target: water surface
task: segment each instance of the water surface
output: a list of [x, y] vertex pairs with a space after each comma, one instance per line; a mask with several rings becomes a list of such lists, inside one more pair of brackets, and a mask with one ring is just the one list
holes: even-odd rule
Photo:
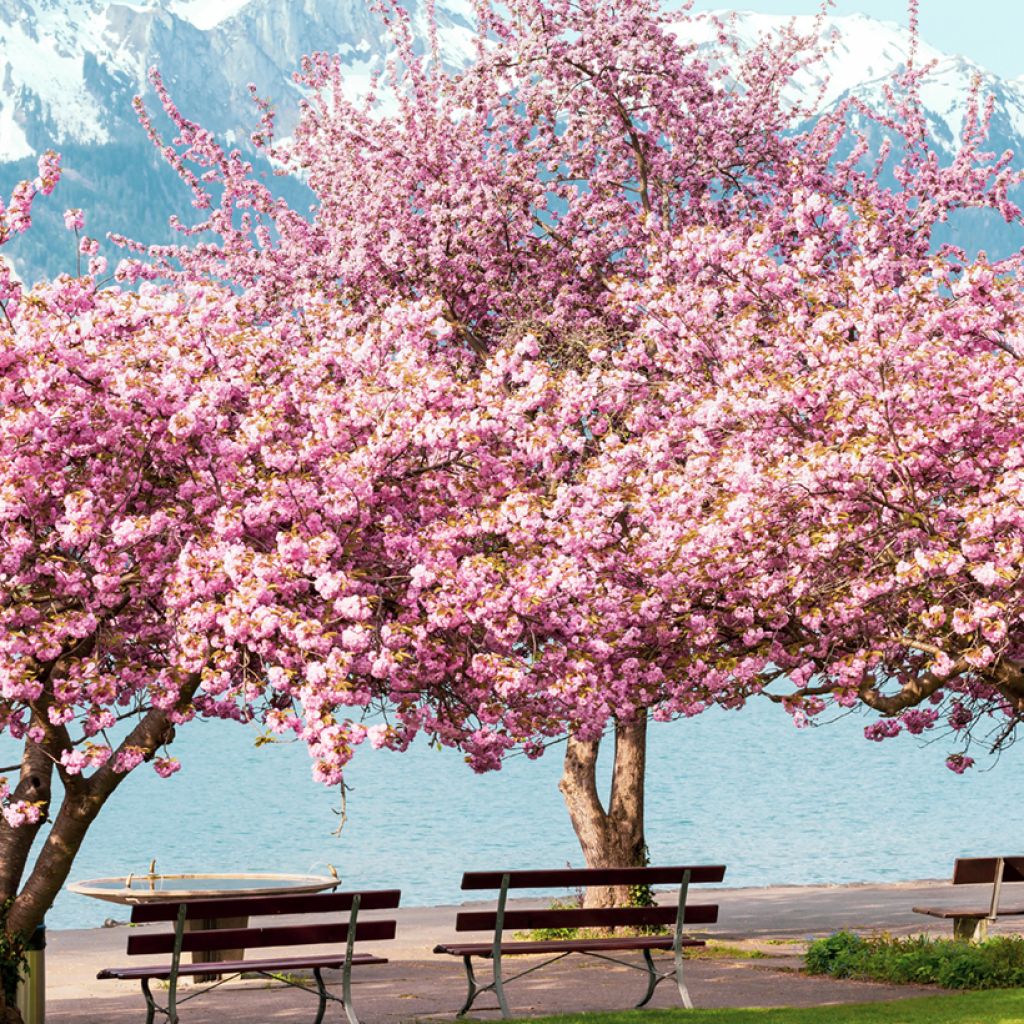
[[[348, 821], [337, 837], [339, 794], [311, 781], [308, 757], [300, 744], [253, 747], [255, 731], [238, 723], [194, 723], [182, 727], [173, 748], [185, 767], [166, 781], [144, 765], [125, 781], [88, 834], [72, 873], [72, 880], [146, 872], [153, 857], [164, 873], [251, 872], [322, 873], [332, 864], [352, 887], [401, 887], [405, 904], [458, 903], [463, 869], [580, 866], [581, 857], [557, 788], [561, 749], [555, 746], [538, 762], [515, 757], [500, 772], [475, 776], [457, 753], [417, 744], [403, 754], [360, 748], [349, 771]], [[725, 862], [727, 885], [748, 885], [886, 881], [949, 876], [956, 855], [1024, 854], [1024, 785], [1020, 750], [1010, 749], [993, 769], [956, 776], [943, 766], [947, 742], [924, 744], [907, 736], [879, 744], [862, 739], [863, 718], [854, 716], [820, 728], [797, 730], [775, 706], [756, 706], [737, 712], [710, 711], [695, 719], [651, 726], [646, 826], [652, 862]], [[90, 927], [128, 914], [120, 907], [64, 891], [47, 918], [49, 928]], [[11, 764], [11, 743], [2, 752]]]

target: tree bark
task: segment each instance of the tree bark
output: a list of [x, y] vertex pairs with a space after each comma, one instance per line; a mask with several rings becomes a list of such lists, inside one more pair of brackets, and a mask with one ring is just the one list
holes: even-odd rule
[[[34, 710], [33, 722], [45, 730], [42, 743], [26, 740], [20, 781], [12, 797], [42, 803], [44, 811], [38, 823], [13, 827], [0, 817], [0, 900], [13, 900], [3, 926], [9, 935], [30, 936], [43, 919], [68, 876], [85, 835], [105, 803], [127, 776], [114, 770], [110, 761], [88, 778], [68, 774], [58, 762], [59, 753], [71, 744], [63, 726], [54, 727], [47, 722], [45, 697]], [[144, 760], [150, 760], [160, 747], [173, 741], [174, 728], [167, 711], [150, 707], [119, 746], [119, 751], [132, 746], [142, 751]], [[22, 883], [32, 842], [49, 817], [52, 775], [55, 765], [64, 788], [62, 803], [26, 880]], [[177, 709], [187, 707], [198, 687], [201, 674], [192, 672], [183, 684]], [[19, 1024], [21, 1017], [15, 1008], [8, 1006], [0, 990], [0, 1024]]]
[[[23, 800], [41, 805], [41, 814], [38, 821], [15, 828], [0, 818], [0, 905], [15, 898], [34, 840], [48, 818], [50, 806], [54, 758], [45, 741], [52, 739], [52, 732], [48, 729], [43, 744], [25, 738], [19, 780], [10, 797], [15, 801]], [[8, 1004], [4, 991], [0, 987], [0, 1024], [22, 1024], [21, 1014], [15, 1006]], [[10, 934], [19, 931], [9, 925], [9, 915], [2, 925]]]
[[53, 760], [33, 741], [26, 739], [21, 763], [20, 778], [11, 795], [13, 802], [22, 800], [42, 804], [42, 813], [38, 822], [13, 828], [5, 822], [0, 823], [0, 904], [15, 897], [35, 837], [48, 816], [51, 791]]
[[[559, 785], [588, 868], [643, 866], [646, 862], [646, 846], [644, 830], [644, 794], [647, 722], [645, 717], [635, 721], [616, 723], [614, 738], [615, 745], [611, 784], [607, 808], [603, 804], [598, 791], [596, 771], [600, 740], [582, 741], [570, 735], [567, 744], [562, 778]], [[589, 887], [584, 896], [584, 907], [598, 907], [625, 905], [630, 901], [628, 887]]]
[[[115, 772], [109, 762], [87, 779], [62, 773], [65, 794], [58, 813], [28, 877], [11, 908], [7, 923], [8, 931], [30, 935], [43, 919], [66, 880], [85, 835], [107, 800], [126, 778], [126, 774]], [[144, 760], [149, 760], [161, 746], [171, 742], [175, 731], [166, 711], [150, 708], [118, 748], [135, 747], [144, 751]], [[191, 700], [200, 680], [196, 673], [184, 688], [180, 706]]]

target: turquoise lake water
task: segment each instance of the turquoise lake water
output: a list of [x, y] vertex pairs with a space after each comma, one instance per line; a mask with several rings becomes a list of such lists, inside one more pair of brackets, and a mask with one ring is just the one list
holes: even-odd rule
[[[184, 768], [166, 781], [145, 765], [127, 779], [93, 826], [75, 864], [71, 880], [144, 872], [154, 856], [161, 872], [271, 871], [321, 873], [331, 862], [351, 887], [400, 886], [405, 904], [460, 903], [459, 883], [463, 869], [580, 866], [581, 857], [557, 788], [561, 748], [553, 748], [538, 762], [515, 757], [500, 772], [475, 776], [455, 753], [417, 744], [404, 754], [361, 748], [349, 770], [348, 822], [336, 838], [338, 794], [311, 781], [306, 751], [300, 744], [253, 748], [255, 731], [235, 723], [193, 723], [181, 729], [174, 746]], [[695, 719], [651, 726], [647, 826], [652, 863], [725, 862], [729, 886], [899, 880], [949, 876], [956, 855], [1024, 853], [1024, 785], [1020, 748], [1009, 750], [992, 769], [955, 776], [942, 764], [950, 746], [942, 737], [928, 744], [905, 735], [879, 745], [862, 739], [865, 718], [854, 716], [812, 729], [796, 730], [780, 708], [759, 705], [739, 712], [710, 711]], [[64, 891], [47, 918], [49, 928], [98, 927], [106, 917], [126, 918], [125, 908]]]

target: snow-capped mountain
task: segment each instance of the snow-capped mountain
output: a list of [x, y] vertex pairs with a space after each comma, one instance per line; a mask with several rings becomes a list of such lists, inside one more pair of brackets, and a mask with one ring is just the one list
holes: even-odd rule
[[[286, 133], [300, 93], [290, 77], [304, 54], [317, 50], [339, 53], [355, 89], [387, 57], [388, 41], [365, 0], [0, 0], [0, 193], [28, 172], [36, 154], [50, 147], [63, 151], [66, 174], [56, 206], [82, 206], [91, 212], [91, 233], [117, 229], [154, 242], [166, 237], [166, 214], [187, 206], [188, 199], [159, 160], [137, 124], [130, 102], [134, 94], [148, 95], [147, 69], [158, 65], [183, 112], [229, 139], [245, 140], [256, 121], [246, 85], [251, 82], [276, 104], [279, 128]], [[991, 149], [1014, 148], [1024, 156], [1024, 77], [1002, 80], [964, 57], [945, 55], [922, 43], [915, 60], [935, 65], [921, 94], [936, 141], [950, 154], [961, 132], [972, 80], [995, 99]], [[885, 81], [908, 60], [909, 36], [899, 26], [857, 15], [825, 19], [822, 29], [832, 48], [821, 70], [829, 77], [820, 101], [825, 107], [851, 92], [877, 104]], [[455, 67], [471, 58], [473, 17], [470, 0], [436, 0], [444, 58]], [[65, 258], [45, 242], [43, 231], [13, 254], [29, 273], [68, 269]], [[743, 46], [790, 21], [788, 17], [741, 13], [727, 21], [726, 30]], [[709, 15], [679, 25], [681, 39], [709, 46], [720, 30]], [[823, 82], [807, 72], [794, 83], [794, 100], [817, 96]], [[415, 26], [423, 28], [424, 0], [405, 0]], [[815, 26], [811, 17], [791, 19], [806, 34]]]
[[[67, 142], [101, 144], [123, 139], [136, 121], [129, 102], [134, 94], [148, 94], [146, 75], [150, 66], [159, 66], [178, 104], [213, 130], [246, 133], [254, 121], [246, 84], [256, 82], [261, 94], [273, 96], [286, 119], [299, 93], [291, 79], [302, 55], [315, 51], [340, 52], [354, 81], [366, 75], [388, 52], [382, 28], [364, 0], [221, 0], [145, 0], [133, 3], [114, 0], [5, 0], [0, 7], [0, 160], [15, 160]], [[442, 44], [448, 58], [457, 64], [469, 50], [472, 31], [465, 0], [438, 3]]]

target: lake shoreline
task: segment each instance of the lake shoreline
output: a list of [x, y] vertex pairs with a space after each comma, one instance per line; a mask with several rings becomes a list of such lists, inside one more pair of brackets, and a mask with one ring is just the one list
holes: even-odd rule
[[[940, 878], [919, 878], [892, 882], [864, 881], [825, 883], [776, 883], [762, 886], [748, 885], [694, 886], [690, 891], [693, 896], [703, 898], [720, 895], [735, 898], [748, 894], [783, 893], [793, 890], [800, 892], [846, 890], [870, 890], [895, 891], [945, 885], [949, 880]], [[58, 934], [89, 934], [97, 932], [115, 932], [119, 929], [128, 927], [129, 907], [110, 901], [111, 919], [119, 912], [123, 918], [115, 923], [82, 928], [47, 928], [47, 934], [51, 937]], [[459, 910], [492, 902], [485, 898], [476, 898], [454, 903], [432, 903], [403, 902], [397, 912], [400, 916], [407, 911], [442, 913], [446, 911], [453, 914]], [[528, 897], [510, 898], [509, 903], [526, 907], [546, 904], [544, 897]], [[655, 896], [663, 900], [674, 899], [676, 890], [655, 887]], [[338, 891], [344, 891], [348, 888], [343, 881], [338, 887]]]
[[[559, 791], [561, 758], [514, 759], [499, 772], [475, 776], [454, 752], [415, 745], [405, 752], [361, 750], [346, 773], [348, 822], [336, 836], [338, 794], [312, 782], [307, 752], [298, 746], [253, 748], [250, 730], [228, 723], [211, 723], [174, 740], [184, 769], [166, 781], [141, 768], [125, 782], [97, 820], [77, 855], [70, 880], [146, 874], [153, 859], [162, 874], [265, 872], [328, 875], [333, 864], [347, 887], [401, 889], [407, 906], [456, 905], [468, 895], [458, 887], [464, 870], [582, 866], [582, 857]], [[646, 831], [652, 864], [715, 863], [727, 865], [726, 884], [733, 888], [845, 883], [889, 884], [911, 878], [948, 878], [955, 858], [1003, 852], [1009, 838], [1024, 831], [1024, 772], [1016, 770], [1023, 746], [1005, 754], [999, 770], [958, 776], [943, 768], [938, 749], [898, 739], [870, 744], [852, 719], [801, 731], [773, 707], [739, 713], [710, 710], [696, 719], [654, 726], [649, 736]], [[94, 928], [120, 913], [84, 897], [62, 891], [48, 915], [54, 929]], [[610, 780], [600, 765], [602, 793]], [[998, 805], [998, 816], [978, 811]]]

